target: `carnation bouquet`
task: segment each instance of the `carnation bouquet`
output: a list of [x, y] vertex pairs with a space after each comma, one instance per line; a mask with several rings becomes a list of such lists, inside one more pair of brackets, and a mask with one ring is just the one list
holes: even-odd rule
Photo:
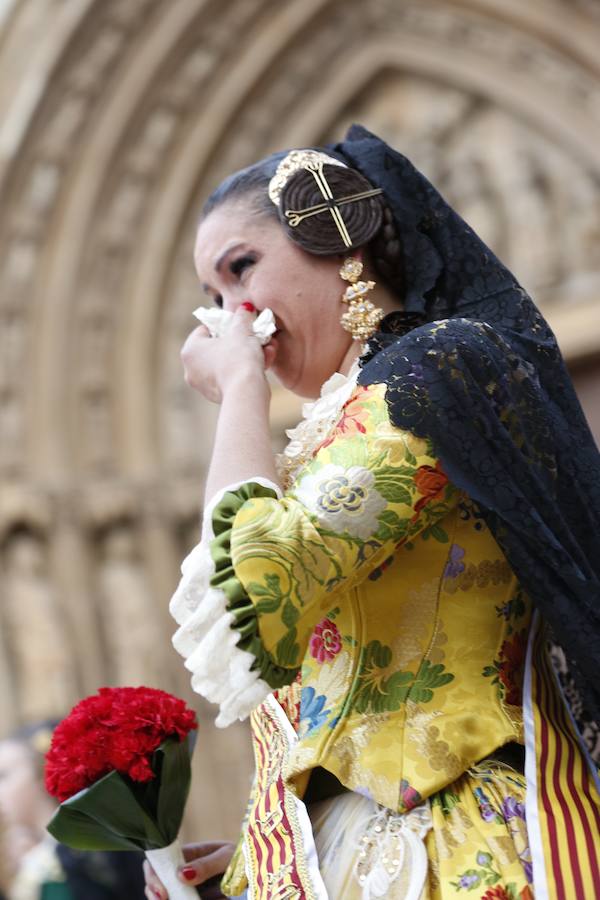
[[45, 782], [48, 792], [61, 802], [47, 828], [57, 840], [75, 849], [90, 850], [143, 850], [169, 893], [170, 900], [198, 900], [195, 889], [180, 882], [176, 875], [177, 866], [184, 861], [178, 837], [191, 779], [190, 760], [197, 724], [195, 713], [181, 700], [163, 691], [144, 687], [105, 688], [94, 695], [82, 700], [56, 728], [46, 758]]

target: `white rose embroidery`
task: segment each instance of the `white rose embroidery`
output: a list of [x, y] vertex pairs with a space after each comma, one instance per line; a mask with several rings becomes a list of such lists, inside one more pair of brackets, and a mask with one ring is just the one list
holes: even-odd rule
[[302, 478], [295, 491], [297, 497], [318, 519], [322, 525], [338, 533], [346, 532], [353, 537], [367, 539], [378, 530], [378, 516], [387, 507], [387, 502], [374, 486], [375, 478], [371, 471], [363, 467], [356, 466], [346, 469], [339, 465], [328, 464], [316, 473]]

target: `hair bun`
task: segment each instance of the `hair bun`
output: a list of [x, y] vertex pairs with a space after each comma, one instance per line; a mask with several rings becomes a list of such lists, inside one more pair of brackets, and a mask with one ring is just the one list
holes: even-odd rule
[[[300, 169], [289, 177], [281, 192], [279, 203], [279, 217], [289, 237], [307, 251], [319, 255], [331, 255], [345, 252], [368, 243], [381, 227], [383, 212], [383, 194], [355, 200], [340, 204], [344, 199], [373, 189], [372, 185], [356, 170], [332, 164], [324, 164], [322, 168], [323, 175], [333, 197], [330, 202], [325, 198], [313, 174], [308, 169]], [[350, 240], [350, 246], [344, 239], [342, 231], [331, 210], [336, 206]], [[322, 206], [327, 203], [328, 207], [311, 215], [307, 215], [313, 207]], [[298, 224], [293, 224], [296, 217]]]

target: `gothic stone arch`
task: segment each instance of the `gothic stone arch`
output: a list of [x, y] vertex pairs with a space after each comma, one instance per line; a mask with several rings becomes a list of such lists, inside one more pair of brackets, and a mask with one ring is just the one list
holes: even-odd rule
[[[165, 610], [182, 556], [196, 538], [203, 469], [210, 449], [200, 436], [210, 432], [211, 411], [200, 406], [181, 381], [178, 351], [201, 297], [190, 265], [194, 220], [205, 194], [225, 173], [277, 148], [318, 143], [338, 135], [354, 119], [383, 134], [417, 161], [533, 291], [572, 361], [600, 351], [600, 337], [592, 310], [600, 285], [600, 76], [597, 52], [600, 29], [597, 0], [370, 0], [331, 0], [218, 2], [214, 0], [6, 0], [0, 13], [0, 538], [25, 524], [40, 537], [46, 588], [70, 650], [65, 664], [73, 700], [108, 680], [115, 671], [115, 649], [102, 635], [107, 595], [126, 584], [146, 610], [154, 635], [131, 633], [131, 652], [156, 639], [156, 652], [146, 677], [190, 697], [186, 676], [168, 641], [172, 627]], [[250, 760], [243, 725], [224, 734], [203, 726], [194, 834], [233, 833], [243, 803]], [[10, 647], [0, 646], [0, 670], [12, 686], [0, 711], [0, 728], [5, 732], [21, 720], [26, 707], [17, 701], [23, 680]], [[274, 399], [274, 428], [290, 425], [298, 406], [280, 392]], [[200, 703], [206, 721], [215, 711]], [[213, 765], [220, 777], [204, 777]]]

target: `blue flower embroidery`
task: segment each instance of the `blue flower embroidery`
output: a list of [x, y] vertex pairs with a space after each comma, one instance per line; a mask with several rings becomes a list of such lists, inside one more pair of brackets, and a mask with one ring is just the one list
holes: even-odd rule
[[324, 709], [326, 701], [326, 695], [315, 696], [315, 691], [313, 687], [308, 686], [303, 688], [301, 692], [300, 727], [300, 735], [303, 736], [318, 728], [325, 723], [331, 711], [330, 709]]
[[444, 578], [457, 578], [465, 569], [465, 565], [463, 561], [465, 554], [465, 550], [456, 544], [452, 544], [450, 550], [448, 560], [444, 572]]

